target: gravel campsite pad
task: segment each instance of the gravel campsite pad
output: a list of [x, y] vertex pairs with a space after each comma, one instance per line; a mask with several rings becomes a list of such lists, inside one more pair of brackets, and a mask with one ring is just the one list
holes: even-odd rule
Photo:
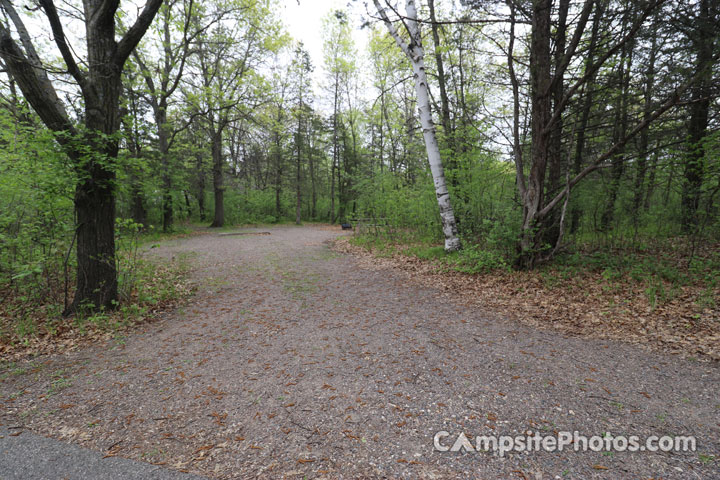
[[[278, 227], [238, 232], [260, 235], [220, 235], [215, 232], [167, 242], [147, 252], [159, 261], [189, 260], [196, 293], [182, 308], [106, 345], [90, 346], [74, 352], [18, 362], [0, 371], [0, 423], [99, 450], [110, 456], [127, 457], [218, 478], [720, 478], [720, 371], [718, 364], [649, 352], [627, 344], [570, 337], [537, 329], [453, 301], [438, 290], [414, 284], [388, 270], [364, 269], [353, 257], [332, 252], [328, 244], [340, 234], [339, 227]], [[583, 435], [691, 435], [697, 437], [697, 452], [512, 452], [500, 457], [489, 452], [438, 452], [432, 445], [438, 431], [449, 432], [442, 441], [449, 446], [458, 435], [517, 435], [530, 431], [546, 435], [576, 431]]]

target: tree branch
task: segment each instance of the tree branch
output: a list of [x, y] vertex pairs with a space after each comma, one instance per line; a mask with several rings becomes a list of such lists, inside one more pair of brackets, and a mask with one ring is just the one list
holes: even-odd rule
[[648, 17], [658, 6], [662, 4], [665, 0], [656, 0], [649, 5], [639, 16], [632, 26], [629, 32], [619, 41], [614, 46], [610, 48], [591, 66], [589, 66], [583, 76], [578, 79], [567, 91], [561, 100], [555, 108], [553, 114], [548, 123], [544, 127], [543, 134], [547, 134], [559, 119], [567, 104], [579, 88], [586, 82], [601, 68], [603, 64], [628, 42], [634, 38], [644, 22]]
[[571, 180], [567, 184], [567, 188], [556, 195], [543, 209], [538, 212], [537, 217], [541, 218], [548, 214], [578, 182], [590, 173], [601, 167], [602, 163], [614, 155], [628, 143], [633, 137], [646, 128], [653, 122], [674, 106], [679, 103], [681, 94], [695, 82], [691, 81], [683, 85], [674, 91], [672, 95], [656, 110], [633, 128], [622, 140], [616, 143], [604, 153], [597, 158], [589, 165], [581, 171]]
[[[39, 59], [29, 38], [22, 39], [30, 58], [25, 55], [12, 37], [8, 28], [0, 21], [0, 55], [3, 59], [7, 70], [20, 88], [24, 96], [46, 125], [54, 132], [67, 132], [74, 134], [75, 130], [67, 115], [66, 111], [46, 73], [38, 63]], [[21, 35], [26, 35], [27, 31], [19, 17], [15, 16], [16, 28]], [[60, 143], [66, 143], [66, 139], [61, 136], [57, 138]], [[6, 8], [7, 4], [4, 0], [2, 5], [6, 12], [10, 13]]]
[[42, 63], [36, 51], [29, 34], [22, 20], [17, 13], [13, 5], [7, 0], [0, 0], [0, 5], [5, 12], [6, 12], [16, 29], [26, 53], [28, 59], [36, 68], [42, 68]]
[[55, 42], [66, 64], [68, 71], [77, 82], [86, 98], [91, 98], [92, 92], [89, 91], [89, 86], [85, 76], [78, 66], [73, 56], [66, 39], [58, 14], [57, 10], [52, 0], [39, 0], [39, 4], [43, 9], [49, 21]]
[[553, 90], [559, 81], [561, 81], [567, 68], [569, 65], [585, 30], [585, 28], [594, 4], [594, 0], [586, 0], [579, 20], [574, 32], [573, 37], [567, 49], [563, 54], [562, 60], [556, 72], [555, 72], [546, 94]]
[[118, 43], [117, 49], [115, 54], [114, 61], [118, 67], [122, 67], [133, 50], [137, 45], [152, 22], [156, 14], [164, 0], [148, 0], [143, 10], [134, 23]]
[[406, 55], [410, 56], [410, 47], [402, 38], [399, 34], [396, 28], [392, 22], [387, 15], [385, 8], [381, 6], [378, 0], [372, 0], [375, 6], [383, 21], [386, 25], [389, 32], [396, 42]]

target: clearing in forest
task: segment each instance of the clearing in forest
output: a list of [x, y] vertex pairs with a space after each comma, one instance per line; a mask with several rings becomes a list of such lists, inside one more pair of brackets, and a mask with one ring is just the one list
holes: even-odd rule
[[[268, 235], [198, 235], [166, 242], [147, 253], [162, 262], [183, 255], [192, 263], [191, 279], [198, 290], [186, 305], [108, 345], [91, 346], [65, 355], [40, 357], [4, 367], [0, 377], [1, 423], [97, 449], [107, 455], [126, 457], [220, 478], [717, 478], [720, 449], [719, 365], [648, 352], [627, 344], [569, 337], [524, 326], [517, 322], [452, 302], [439, 291], [408, 283], [403, 275], [363, 268], [352, 256], [337, 254], [328, 247], [340, 231], [326, 227], [273, 227]], [[434, 436], [443, 430], [449, 433], [442, 441], [449, 446], [458, 435], [520, 435], [528, 431], [549, 435], [576, 430], [582, 435], [690, 435], [697, 438], [696, 452], [511, 452], [501, 457], [488, 452], [439, 452], [434, 447]]]

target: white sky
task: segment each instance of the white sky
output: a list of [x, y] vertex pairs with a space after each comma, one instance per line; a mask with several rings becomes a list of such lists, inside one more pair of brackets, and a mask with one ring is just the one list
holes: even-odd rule
[[359, 24], [360, 15], [365, 13], [363, 2], [357, 1], [348, 6], [348, 0], [282, 0], [282, 18], [287, 27], [290, 34], [295, 40], [302, 41], [306, 49], [310, 53], [313, 65], [315, 69], [314, 75], [316, 81], [322, 78], [323, 68], [323, 53], [322, 20], [330, 11], [338, 9], [351, 12], [350, 18], [353, 29], [353, 37], [359, 56], [363, 56], [368, 42], [368, 30], [359, 30]]

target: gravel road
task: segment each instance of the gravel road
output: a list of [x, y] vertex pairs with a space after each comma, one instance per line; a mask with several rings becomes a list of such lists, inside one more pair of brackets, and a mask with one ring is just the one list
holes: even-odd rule
[[[243, 235], [205, 234], [169, 241], [147, 252], [159, 261], [190, 261], [196, 293], [183, 307], [110, 344], [56, 356], [33, 359], [0, 374], [0, 424], [51, 437], [108, 454], [217, 478], [578, 478], [720, 478], [720, 369], [718, 365], [647, 352], [626, 344], [567, 337], [530, 328], [492, 314], [463, 306], [442, 292], [418, 285], [391, 271], [366, 270], [351, 256], [333, 253], [328, 244], [341, 233], [337, 227], [281, 227], [237, 231]], [[437, 432], [441, 447], [450, 447], [462, 432], [474, 445], [476, 436], [560, 435], [575, 431], [588, 438], [609, 433], [614, 436], [695, 436], [696, 452], [576, 452], [570, 445], [561, 452], [509, 452], [501, 456], [489, 451], [442, 452], [433, 447]]]

